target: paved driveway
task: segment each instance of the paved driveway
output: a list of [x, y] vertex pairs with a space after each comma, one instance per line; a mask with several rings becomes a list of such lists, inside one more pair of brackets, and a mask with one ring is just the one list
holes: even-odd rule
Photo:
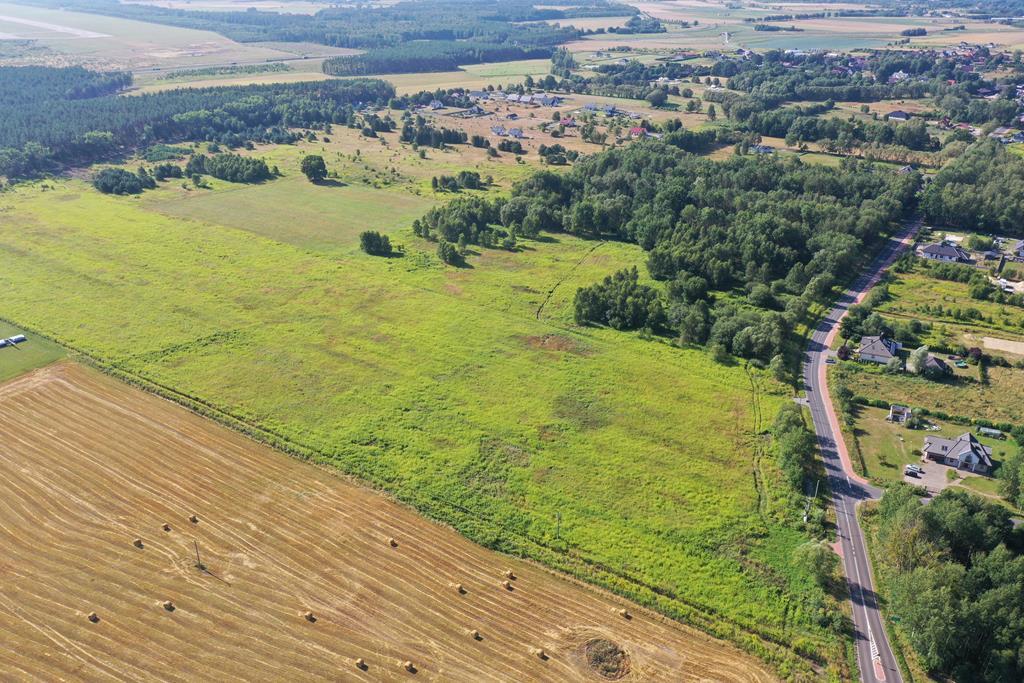
[[905, 474], [903, 480], [909, 484], [917, 486], [924, 486], [932, 496], [936, 495], [952, 483], [947, 478], [947, 471], [952, 468], [930, 461], [926, 462], [918, 462], [917, 464], [923, 469], [923, 473], [917, 477], [906, 475]]

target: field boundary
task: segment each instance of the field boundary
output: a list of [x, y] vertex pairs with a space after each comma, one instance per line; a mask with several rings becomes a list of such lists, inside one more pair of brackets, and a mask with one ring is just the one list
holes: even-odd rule
[[[311, 448], [296, 443], [272, 430], [253, 424], [206, 400], [188, 394], [126, 369], [114, 361], [105, 361], [83, 350], [7, 318], [0, 317], [3, 321], [61, 345], [73, 354], [70, 358], [142, 390], [182, 406], [200, 416], [211, 419], [260, 443], [329, 471], [357, 485], [374, 491], [426, 518], [451, 528], [464, 537], [486, 548], [528, 560], [634, 602], [682, 624], [693, 627], [713, 637], [729, 642], [777, 669], [819, 671], [824, 663], [814, 642], [803, 642], [799, 651], [794, 647], [792, 638], [784, 633], [778, 633], [722, 615], [714, 609], [678, 595], [672, 590], [649, 583], [630, 574], [573, 551], [569, 546], [559, 547], [510, 528], [458, 503], [435, 496], [427, 498], [401, 497], [369, 481], [348, 473]], [[499, 534], [497, 540], [484, 540], [480, 532], [481, 520]]]

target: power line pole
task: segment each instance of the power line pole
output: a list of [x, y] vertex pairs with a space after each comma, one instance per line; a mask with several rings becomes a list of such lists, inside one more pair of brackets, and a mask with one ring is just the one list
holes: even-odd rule
[[207, 570], [201, 561], [198, 543], [194, 538], [194, 545], [196, 556], [196, 562], [195, 567], [201, 571]]

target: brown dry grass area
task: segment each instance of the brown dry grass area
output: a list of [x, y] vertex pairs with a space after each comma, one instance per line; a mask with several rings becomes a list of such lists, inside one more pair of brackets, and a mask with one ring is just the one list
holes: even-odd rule
[[[0, 606], [0, 678], [22, 680], [305, 680], [594, 681], [580, 648], [593, 638], [607, 638], [627, 651], [631, 671], [623, 680], [707, 681], [769, 681], [773, 677], [758, 663], [731, 647], [638, 608], [628, 620], [617, 614], [624, 601], [477, 546], [376, 493], [264, 447], [180, 407], [79, 366], [62, 362], [0, 385]], [[209, 575], [194, 568], [193, 539], [198, 541]], [[511, 591], [501, 586], [507, 567], [517, 574]], [[405, 659], [415, 663], [416, 674], [399, 666]], [[365, 671], [353, 666], [356, 657], [366, 660]], [[313, 624], [302, 617], [307, 609], [317, 616]], [[549, 657], [543, 661], [532, 648], [543, 648]], [[164, 600], [174, 601], [174, 612], [161, 607]]]

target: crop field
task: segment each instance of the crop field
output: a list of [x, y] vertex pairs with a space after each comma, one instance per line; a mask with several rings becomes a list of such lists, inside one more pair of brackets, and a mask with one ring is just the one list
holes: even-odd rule
[[[213, 32], [193, 30], [91, 14], [0, 3], [0, 34], [17, 38], [32, 38], [48, 51], [34, 58], [34, 62], [58, 65], [82, 63], [95, 67], [137, 70], [158, 67], [167, 68], [264, 61], [284, 58], [293, 56], [277, 49], [238, 43]], [[330, 49], [323, 48], [323, 55]]]
[[413, 93], [425, 90], [456, 88], [476, 89], [491, 86], [518, 84], [528, 75], [535, 77], [547, 75], [550, 70], [551, 62], [547, 59], [533, 59], [508, 62], [466, 65], [455, 71], [427, 73], [387, 74], [374, 77], [392, 82], [399, 94]]
[[[3, 298], [0, 315], [38, 330], [110, 368], [279, 446], [368, 481], [489, 547], [535, 558], [609, 587], [791, 667], [793, 658], [771, 642], [790, 643], [828, 665], [842, 661], [842, 647], [814, 616], [827, 596], [790, 559], [805, 535], [781, 520], [773, 484], [780, 476], [772, 457], [761, 457], [762, 431], [786, 396], [786, 389], [758, 371], [714, 363], [704, 352], [608, 330], [572, 325], [573, 290], [625, 266], [642, 265], [645, 253], [635, 246], [584, 241], [557, 234], [526, 242], [518, 253], [480, 248], [462, 269], [442, 266], [432, 246], [405, 231], [405, 256], [387, 259], [366, 256], [352, 245], [353, 222], [319, 247], [297, 246], [306, 236], [272, 235], [282, 220], [263, 207], [283, 200], [271, 181], [240, 204], [234, 219], [169, 217], [148, 199], [102, 196], [81, 180], [21, 185], [0, 197], [7, 219], [0, 229]], [[375, 213], [365, 213], [366, 227], [379, 227]], [[170, 190], [159, 190], [152, 201], [169, 201]], [[246, 215], [252, 227], [231, 228]]]
[[61, 363], [0, 385], [0, 487], [4, 580], [0, 588], [0, 669], [21, 680], [96, 679], [228, 680], [291, 679], [397, 680], [415, 675], [426, 680], [582, 681], [600, 679], [588, 657], [597, 642], [614, 643], [627, 658], [611, 669], [627, 680], [702, 681], [773, 681], [758, 661], [732, 647], [607, 594], [480, 547], [379, 494], [271, 450], [180, 407], [76, 364]]
[[[0, 348], [0, 382], [10, 379], [28, 370], [44, 366], [61, 358], [65, 355], [63, 349], [49, 340], [28, 333], [29, 340], [16, 346], [11, 346]], [[0, 340], [19, 334], [24, 334], [25, 330], [0, 320]]]

